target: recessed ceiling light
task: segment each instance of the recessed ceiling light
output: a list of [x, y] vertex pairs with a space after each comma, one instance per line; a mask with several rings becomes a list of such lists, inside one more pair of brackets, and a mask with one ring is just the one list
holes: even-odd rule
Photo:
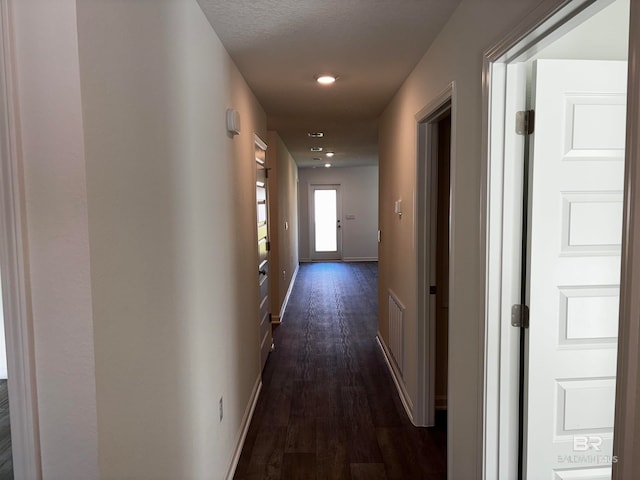
[[326, 156], [331, 158], [332, 157], [335, 155], [334, 152], [326, 152], [325, 156], [326, 154]]
[[330, 168], [331, 166], [331, 164], [330, 163], [326, 163], [324, 166], [327, 168]]
[[310, 151], [315, 152], [321, 152], [323, 151], [323, 147], [311, 147]]
[[320, 138], [324, 137], [324, 133], [322, 132], [309, 132], [308, 135], [309, 137], [314, 138]]
[[338, 77], [334, 75], [328, 74], [317, 75], [316, 80], [317, 82], [323, 85], [329, 85], [335, 83]]

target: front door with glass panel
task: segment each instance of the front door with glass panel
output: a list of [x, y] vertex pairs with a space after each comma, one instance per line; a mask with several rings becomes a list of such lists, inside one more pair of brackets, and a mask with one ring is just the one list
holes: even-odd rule
[[309, 202], [310, 208], [310, 237], [311, 243], [310, 248], [312, 260], [342, 260], [341, 243], [341, 212], [340, 189], [340, 185], [311, 185]]

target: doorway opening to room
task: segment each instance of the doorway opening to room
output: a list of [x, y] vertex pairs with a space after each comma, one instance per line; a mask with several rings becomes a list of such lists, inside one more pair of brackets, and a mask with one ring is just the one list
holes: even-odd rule
[[418, 348], [419, 368], [418, 403], [415, 413], [415, 425], [433, 427], [447, 431], [447, 416], [449, 373], [448, 365], [449, 289], [451, 194], [452, 128], [452, 107], [455, 86], [451, 85], [415, 117], [418, 123], [417, 229], [418, 273]]
[[485, 368], [485, 478], [612, 478], [613, 450], [624, 189], [626, 98], [629, 12], [629, 0], [595, 1], [567, 1], [563, 8], [551, 12], [487, 55], [486, 73], [490, 76], [487, 193], [487, 247]]

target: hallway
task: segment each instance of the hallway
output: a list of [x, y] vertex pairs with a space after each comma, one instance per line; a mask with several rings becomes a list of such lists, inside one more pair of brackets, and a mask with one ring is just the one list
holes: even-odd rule
[[235, 479], [428, 479], [433, 480], [446, 478], [446, 434], [444, 428], [415, 428], [407, 418], [377, 342], [377, 263], [319, 263], [301, 265], [283, 324], [274, 332], [275, 351], [271, 353], [263, 375], [263, 386], [236, 471]]

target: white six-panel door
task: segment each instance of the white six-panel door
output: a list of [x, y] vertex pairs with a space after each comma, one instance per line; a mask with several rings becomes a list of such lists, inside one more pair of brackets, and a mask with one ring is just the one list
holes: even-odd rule
[[258, 320], [260, 332], [260, 361], [261, 369], [264, 369], [269, 354], [273, 347], [272, 326], [271, 326], [269, 294], [269, 265], [268, 198], [266, 160], [266, 145], [256, 136], [255, 141], [256, 181], [256, 206], [257, 226], [258, 270], [257, 274], [259, 290], [259, 315]]
[[532, 144], [529, 295], [530, 325], [528, 336], [525, 423], [525, 454], [526, 478], [530, 480], [597, 479], [610, 478], [614, 409], [624, 162], [626, 80], [627, 62], [539, 60], [534, 66], [532, 95], [536, 118]]

